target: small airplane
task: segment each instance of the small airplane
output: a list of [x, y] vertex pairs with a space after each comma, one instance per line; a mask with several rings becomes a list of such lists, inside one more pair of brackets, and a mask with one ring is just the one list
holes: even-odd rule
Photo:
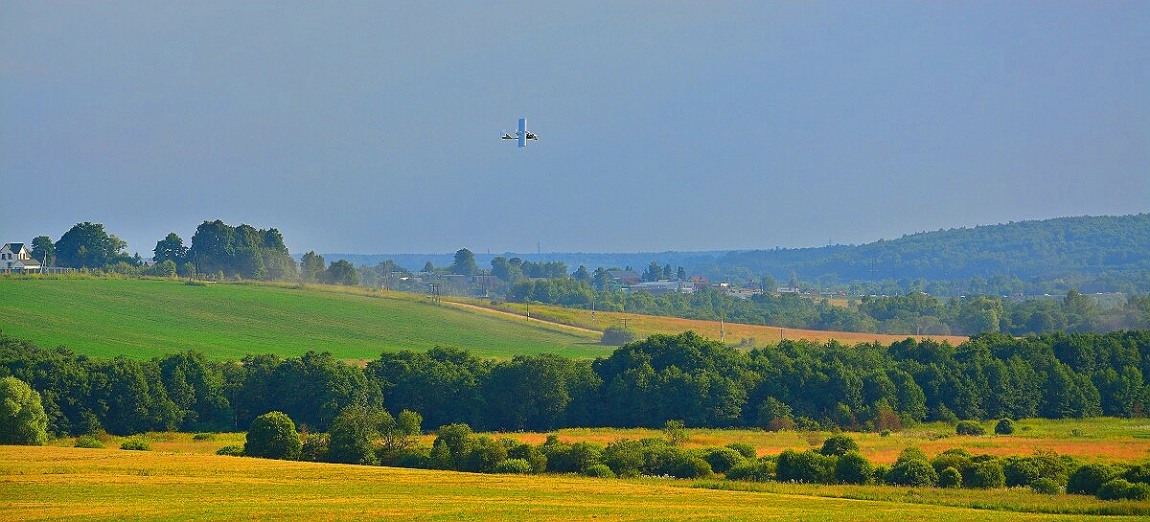
[[536, 134], [526, 131], [526, 119], [521, 117], [518, 121], [518, 131], [513, 135], [505, 132], [501, 139], [506, 140], [518, 140], [518, 148], [525, 148], [527, 140], [538, 140], [539, 138]]

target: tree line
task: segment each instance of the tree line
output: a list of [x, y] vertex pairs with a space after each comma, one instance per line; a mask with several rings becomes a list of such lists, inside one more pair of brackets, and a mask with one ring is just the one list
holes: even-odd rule
[[204, 431], [246, 430], [258, 415], [279, 410], [312, 430], [327, 431], [335, 417], [347, 406], [418, 412], [430, 427], [464, 422], [482, 431], [542, 431], [578, 426], [657, 427], [677, 418], [692, 427], [736, 427], [879, 430], [895, 429], [922, 421], [1001, 418], [1052, 418], [1145, 415], [1150, 405], [1150, 331], [1130, 331], [1105, 334], [1056, 334], [1018, 338], [995, 334], [976, 337], [956, 347], [932, 341], [908, 339], [885, 346], [876, 343], [848, 346], [833, 342], [784, 341], [767, 348], [741, 351], [691, 333], [655, 336], [623, 346], [604, 359], [579, 360], [544, 354], [492, 361], [452, 348], [385, 353], [361, 369], [315, 351], [289, 359], [263, 353], [228, 362], [209, 361], [199, 352], [181, 352], [150, 360], [89, 358], [62, 347], [49, 350], [15, 338], [0, 337], [0, 377], [12, 376], [30, 384], [42, 397], [51, 432], [60, 435], [105, 431], [116, 434], [171, 430]]
[[[570, 273], [562, 262], [534, 263], [517, 258], [510, 258], [495, 257], [488, 273], [500, 283], [485, 290], [513, 302], [529, 302], [607, 311], [625, 311], [643, 314], [822, 330], [923, 335], [970, 335], [1001, 332], [1016, 335], [1150, 328], [1150, 295], [1117, 296], [1117, 303], [1100, 305], [1095, 298], [1071, 289], [1064, 296], [1020, 299], [978, 294], [940, 299], [921, 290], [928, 285], [922, 284], [902, 295], [864, 295], [843, 306], [797, 294], [776, 292], [775, 278], [766, 275], [757, 283], [757, 293], [747, 298], [736, 296], [714, 286], [704, 286], [690, 293], [672, 292], [655, 295], [645, 290], [634, 291], [611, 279], [612, 269], [599, 267], [592, 271], [583, 266]], [[433, 278], [438, 274], [473, 275], [484, 273], [476, 267], [473, 254], [468, 249], [460, 249], [452, 265], [439, 269], [426, 265], [423, 272]], [[641, 274], [642, 281], [670, 280], [686, 283], [686, 270], [652, 262]], [[375, 284], [398, 267], [387, 261], [374, 268], [362, 267], [363, 281]], [[399, 288], [419, 292], [419, 287]]]

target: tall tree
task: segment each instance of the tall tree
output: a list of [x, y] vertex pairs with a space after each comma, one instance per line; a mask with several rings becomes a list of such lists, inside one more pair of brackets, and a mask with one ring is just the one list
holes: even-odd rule
[[153, 252], [154, 253], [153, 260], [156, 263], [160, 263], [170, 260], [178, 265], [184, 263], [187, 257], [188, 249], [183, 245], [183, 241], [175, 232], [167, 234], [166, 238], [158, 242]]
[[58, 265], [74, 268], [101, 268], [128, 256], [123, 251], [126, 246], [125, 242], [113, 235], [109, 235], [104, 229], [103, 225], [84, 222], [75, 225], [54, 244]]
[[478, 268], [473, 253], [468, 249], [464, 248], [457, 251], [454, 258], [454, 262], [451, 268], [451, 273], [459, 275], [470, 276], [475, 276], [478, 272]]
[[313, 251], [309, 251], [302, 256], [300, 266], [300, 278], [302, 282], [309, 283], [322, 282], [325, 272], [325, 263], [324, 258]]
[[55, 247], [50, 237], [46, 236], [38, 236], [32, 240], [32, 256], [36, 259], [41, 261], [44, 266], [52, 266], [55, 256]]
[[353, 286], [359, 284], [359, 276], [354, 266], [349, 262], [345, 260], [338, 260], [331, 263], [327, 271], [326, 278], [329, 283], [340, 285]]

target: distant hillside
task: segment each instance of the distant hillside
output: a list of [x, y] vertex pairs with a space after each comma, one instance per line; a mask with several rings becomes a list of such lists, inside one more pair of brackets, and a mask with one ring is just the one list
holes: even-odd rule
[[[805, 283], [836, 287], [854, 282], [897, 281], [906, 284], [914, 280], [937, 281], [965, 281], [975, 278], [999, 278], [997, 286], [968, 289], [975, 292], [1004, 293], [1007, 287], [1028, 293], [1063, 292], [1072, 287], [1084, 292], [1150, 292], [1150, 213], [1124, 216], [1076, 217], [1011, 223], [917, 233], [861, 245], [837, 245], [814, 248], [761, 250], [639, 253], [474, 253], [479, 267], [488, 269], [494, 256], [515, 257], [534, 262], [563, 261], [572, 272], [582, 264], [590, 269], [630, 267], [642, 271], [652, 262], [684, 268], [691, 274], [703, 274], [714, 280], [747, 281], [769, 275], [785, 285], [793, 274]], [[328, 262], [342, 258], [358, 266], [372, 266], [389, 259], [410, 270], [420, 270], [429, 261], [438, 268], [452, 264], [454, 252], [439, 254], [323, 254]]]
[[903, 280], [951, 281], [1002, 276], [1027, 283], [1065, 281], [1078, 281], [1098, 286], [1094, 291], [1150, 291], [1150, 214], [1111, 217], [1080, 217], [1018, 222], [911, 234], [898, 239], [855, 246], [832, 246], [820, 248], [731, 252], [716, 259], [710, 270], [716, 273], [732, 273], [742, 269], [757, 274], [771, 274], [783, 281], [793, 273], [803, 280], [823, 279], [841, 283], [850, 281]]

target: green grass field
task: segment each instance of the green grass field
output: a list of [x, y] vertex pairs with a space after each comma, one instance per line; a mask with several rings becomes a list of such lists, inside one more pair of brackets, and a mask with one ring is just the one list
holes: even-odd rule
[[[984, 491], [772, 484], [739, 484], [660, 479], [618, 480], [551, 475], [539, 476], [488, 475], [422, 470], [293, 462], [158, 451], [0, 446], [0, 512], [5, 520], [163, 520], [282, 519], [307, 520], [390, 519], [421, 520], [814, 520], [1086, 520], [1098, 513], [1146, 515], [1150, 502], [1102, 502], [1090, 496], [1040, 495], [1023, 490]], [[1137, 519], [1132, 517], [1109, 517], [1108, 520]]]
[[481, 357], [508, 358], [517, 354], [553, 353], [573, 357], [591, 357], [608, 354], [612, 348], [598, 344], [599, 334], [535, 322], [522, 321], [445, 305], [439, 307], [418, 295], [320, 287], [225, 284], [195, 286], [169, 280], [36, 278], [0, 277], [0, 328], [5, 334], [30, 340], [44, 347], [66, 346], [79, 353], [103, 357], [122, 355], [144, 359], [175, 351], [197, 350], [216, 360], [237, 359], [252, 353], [270, 353], [294, 357], [310, 350], [331, 352], [336, 358], [354, 360], [376, 359], [382, 352], [409, 349], [422, 351], [438, 346], [463, 348]]

